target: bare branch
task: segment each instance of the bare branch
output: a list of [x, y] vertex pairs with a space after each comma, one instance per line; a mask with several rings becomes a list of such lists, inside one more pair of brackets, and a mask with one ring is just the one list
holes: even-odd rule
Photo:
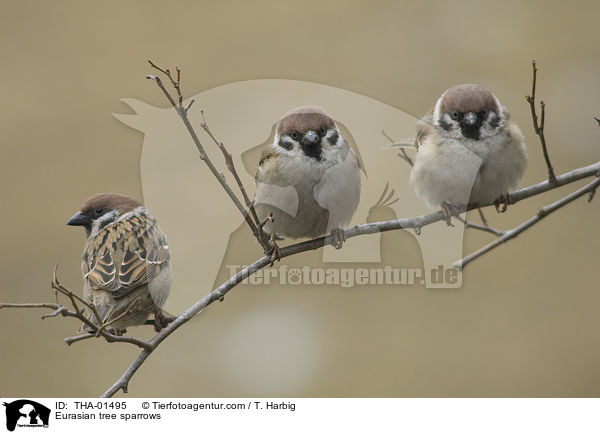
[[595, 190], [600, 184], [600, 177], [585, 186], [555, 202], [547, 206], [541, 208], [536, 215], [520, 225], [504, 233], [502, 237], [476, 251], [453, 264], [456, 268], [461, 269], [474, 260], [502, 244], [514, 238], [521, 233], [543, 219], [543, 218], [580, 197]]
[[[186, 127], [200, 153], [200, 157], [205, 163], [243, 216], [255, 237], [259, 242], [265, 252], [269, 251], [270, 248], [265, 241], [261, 231], [259, 231], [256, 224], [249, 215], [249, 212], [244, 207], [229, 185], [224, 177], [216, 168], [204, 149], [187, 115], [187, 109], [182, 106], [182, 100], [179, 82], [176, 87], [174, 81], [168, 69], [161, 68], [149, 61], [152, 66], [168, 76], [178, 93], [180, 100], [179, 106], [170, 94], [165, 88], [159, 77], [148, 75], [146, 77], [154, 80], [173, 106]], [[210, 133], [212, 139], [218, 142]], [[191, 102], [187, 108], [191, 107]]]
[[90, 334], [81, 335], [65, 338], [64, 340], [68, 345], [72, 345], [70, 344], [83, 340], [96, 337], [95, 336], [95, 335], [90, 333]]
[[[178, 95], [178, 102], [179, 102], [178, 106], [182, 108], [182, 103], [183, 99], [181, 90], [180, 85], [180, 81], [181, 71], [179, 67], [176, 67], [177, 79], [175, 80], [172, 76], [170, 70], [167, 68], [164, 69], [155, 64], [152, 60], [148, 60], [148, 63], [154, 68], [158, 70], [167, 76], [175, 89]], [[174, 103], [173, 106], [177, 106]]]
[[484, 214], [482, 209], [480, 208], [477, 209], [477, 210], [479, 214], [481, 220], [484, 226], [489, 227], [488, 221], [487, 220]]
[[493, 228], [488, 225], [480, 225], [469, 221], [465, 218], [464, 218], [459, 215], [454, 216], [459, 220], [464, 223], [465, 227], [480, 230], [486, 232], [491, 233], [497, 236], [501, 236], [504, 235], [504, 231]]
[[[273, 263], [273, 258], [264, 239], [262, 229], [265, 223], [274, 219], [271, 213], [262, 223], [256, 215], [253, 205], [236, 171], [232, 157], [223, 144], [213, 135], [204, 118], [202, 127], [222, 152], [229, 171], [233, 174], [248, 209], [244, 207], [223, 176], [216, 168], [204, 150], [186, 114], [193, 103], [193, 98], [185, 108], [181, 89], [181, 70], [177, 67], [175, 79], [169, 69], [164, 69], [149, 61], [151, 66], [167, 76], [177, 93], [177, 102], [166, 88], [159, 77], [151, 75], [146, 77], [155, 81], [179, 115], [191, 136], [203, 160], [236, 206], [263, 247], [266, 254], [233, 276], [176, 317], [171, 319], [168, 325], [147, 342], [128, 336], [118, 336], [108, 332], [106, 328], [129, 313], [138, 299], [134, 300], [121, 315], [104, 323], [93, 305], [60, 284], [55, 267], [51, 286], [55, 294], [57, 303], [1, 303], [0, 308], [41, 308], [52, 309], [52, 313], [46, 314], [41, 318], [61, 316], [75, 317], [90, 328], [90, 333], [65, 338], [65, 342], [69, 344], [101, 335], [106, 341], [134, 344], [143, 350], [121, 376], [101, 397], [112, 397], [120, 390], [126, 393], [131, 379], [154, 350], [175, 331], [216, 300], [222, 301], [227, 293], [238, 284], [259, 270]], [[539, 123], [535, 107], [537, 68], [533, 61], [532, 93], [526, 98], [530, 105], [535, 132], [540, 139], [548, 171], [548, 179], [541, 182], [510, 193], [510, 203], [515, 203], [585, 178], [596, 177], [593, 181], [553, 203], [541, 208], [535, 216], [511, 230], [503, 231], [490, 227], [481, 209], [495, 204], [491, 203], [470, 205], [466, 211], [478, 209], [483, 225], [473, 223], [464, 218], [457, 216], [467, 227], [491, 233], [499, 238], [454, 264], [457, 268], [462, 269], [469, 263], [530, 228], [548, 215], [586, 194], [592, 199], [597, 188], [600, 184], [600, 162], [556, 176], [549, 159], [544, 135], [545, 117], [545, 103], [540, 102], [541, 112]], [[401, 229], [414, 229], [418, 235], [422, 228], [447, 218], [442, 211], [429, 214], [394, 220], [356, 225], [345, 230], [346, 238]], [[278, 258], [283, 258], [303, 252], [318, 249], [335, 242], [331, 234], [277, 249]], [[393, 200], [394, 190], [388, 192], [389, 184], [385, 188], [376, 205], [389, 206], [400, 199]], [[58, 303], [58, 292], [70, 299], [74, 312]], [[413, 162], [402, 146], [399, 156], [412, 166]], [[79, 303], [89, 310], [98, 323], [93, 323], [79, 306]], [[382, 134], [395, 146], [394, 140], [382, 130]]]
[[57, 310], [64, 306], [54, 303], [0, 303], [0, 309], [5, 308], [47, 308]]
[[176, 103], [172, 96], [171, 95], [164, 86], [161, 79], [157, 76], [156, 76], [149, 74], [145, 76], [147, 77], [145, 78], [153, 80], [156, 82], [158, 86], [163, 92], [173, 107], [178, 108]]
[[526, 95], [526, 99], [530, 105], [531, 115], [535, 132], [538, 136], [541, 144], [544, 158], [548, 172], [548, 178], [552, 184], [556, 179], [554, 171], [548, 153], [544, 134], [545, 114], [545, 105], [543, 101], [540, 102], [541, 110], [541, 119], [539, 124], [535, 104], [537, 76], [537, 69], [535, 59], [532, 62], [532, 70], [533, 74], [531, 95]]
[[[53, 275], [51, 287], [56, 293], [60, 293], [68, 297], [75, 311], [72, 311], [58, 303], [0, 303], [0, 308], [46, 308], [54, 310], [51, 313], [42, 315], [41, 319], [59, 316], [76, 318], [91, 329], [90, 337], [102, 337], [109, 343], [116, 342], [120, 342], [132, 344], [144, 349], [149, 349], [150, 347], [148, 343], [132, 337], [126, 336], [117, 336], [107, 332], [105, 328], [124, 315], [123, 314], [107, 323], [103, 323], [94, 306], [63, 286], [59, 281], [57, 276], [58, 264], [56, 264], [53, 271]], [[77, 305], [77, 300], [84, 304], [96, 318], [99, 325], [94, 324], [84, 313]], [[85, 339], [81, 337], [67, 338], [65, 340], [69, 345], [74, 342]], [[127, 310], [131, 309], [133, 305], [138, 299], [135, 299], [129, 306]]]
[[[271, 263], [271, 256], [267, 254], [239, 272], [178, 316], [167, 327], [162, 330], [149, 342], [151, 348], [143, 350], [119, 379], [101, 397], [111, 397], [120, 390], [126, 391], [130, 380], [140, 367], [161, 342], [176, 330], [213, 302], [220, 300], [234, 287], [242, 281]], [[395, 220], [357, 225], [344, 230], [348, 239], [358, 236], [394, 230], [412, 228], [419, 232], [422, 227], [435, 223], [444, 219], [443, 213], [439, 211], [430, 214]], [[600, 161], [594, 164], [568, 172], [557, 177], [556, 184], [552, 184], [547, 180], [516, 191], [511, 193], [511, 198], [515, 203], [587, 177], [596, 176], [600, 173]], [[307, 251], [319, 249], [326, 245], [332, 245], [333, 238], [329, 235], [287, 246], [279, 250], [281, 258]], [[469, 210], [493, 205], [493, 203], [469, 206]], [[553, 211], [546, 208], [546, 215]], [[595, 180], [592, 184], [600, 182], [600, 178]], [[588, 186], [585, 192], [589, 192], [592, 188]]]
[[253, 201], [251, 201], [235, 167], [231, 153], [228, 152], [223, 142], [218, 141], [210, 129], [203, 109], [201, 113], [203, 120], [202, 126], [204, 130], [209, 136], [221, 151], [224, 157], [225, 162], [228, 169], [232, 174], [244, 199], [246, 205], [251, 213], [255, 223], [258, 224], [259, 220], [254, 207]]

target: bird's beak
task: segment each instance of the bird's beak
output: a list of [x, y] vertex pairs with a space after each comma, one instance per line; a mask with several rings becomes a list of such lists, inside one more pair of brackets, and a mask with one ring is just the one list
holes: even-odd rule
[[314, 146], [319, 143], [320, 139], [320, 138], [314, 131], [310, 130], [309, 131], [305, 133], [302, 139], [301, 144], [303, 146]]
[[89, 216], [87, 216], [78, 212], [72, 216], [71, 219], [68, 220], [67, 225], [76, 226], [89, 226], [91, 222]]
[[478, 115], [472, 112], [467, 112], [469, 113], [466, 113], [461, 121], [461, 123], [465, 126], [471, 127], [477, 124], [478, 122]]

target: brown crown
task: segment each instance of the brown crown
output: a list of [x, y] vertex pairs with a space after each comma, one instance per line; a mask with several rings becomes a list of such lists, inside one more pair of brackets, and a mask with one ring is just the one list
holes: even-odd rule
[[101, 207], [107, 210], [119, 209], [119, 213], [122, 214], [133, 210], [143, 204], [133, 197], [115, 193], [99, 193], [89, 198], [81, 205], [80, 212], [81, 214], [85, 214], [90, 211], [96, 208]]
[[324, 111], [321, 108], [313, 106], [306, 106], [304, 107], [300, 107], [290, 111], [283, 116], [278, 123], [276, 132], [279, 134], [286, 134], [293, 131], [297, 131], [302, 134], [310, 130], [317, 132], [321, 127], [332, 128], [335, 126], [333, 119]]
[[441, 113], [451, 112], [455, 110], [462, 113], [473, 112], [478, 112], [484, 109], [498, 111], [500, 110], [495, 99], [493, 94], [490, 90], [483, 86], [475, 84], [462, 84], [453, 87], [447, 90], [443, 98], [441, 105]]

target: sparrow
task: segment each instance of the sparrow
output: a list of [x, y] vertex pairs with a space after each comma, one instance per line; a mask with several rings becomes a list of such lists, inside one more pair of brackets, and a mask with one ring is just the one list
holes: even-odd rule
[[510, 202], [509, 191], [516, 188], [527, 166], [527, 158], [524, 137], [519, 128], [510, 118], [510, 113], [489, 89], [477, 84], [461, 84], [446, 90], [437, 101], [434, 107], [418, 122], [415, 143], [417, 151], [410, 179], [417, 195], [431, 207], [441, 207], [449, 225], [451, 215], [470, 204], [495, 202], [497, 209], [503, 203], [502, 213]]
[[359, 204], [361, 183], [360, 166], [354, 152], [343, 137], [333, 118], [319, 107], [307, 106], [288, 111], [277, 123], [273, 142], [263, 151], [256, 176], [255, 208], [265, 231], [271, 235], [270, 242], [274, 249], [274, 257], [279, 254], [275, 242], [276, 237], [302, 238], [314, 238], [331, 232], [334, 248], [341, 248], [346, 237], [343, 227], [350, 222]]
[[[66, 224], [73, 226], [83, 226], [87, 236], [82, 259], [82, 270], [84, 281], [84, 300], [93, 305], [101, 320], [101, 325], [93, 312], [87, 312], [88, 319], [96, 326], [104, 326], [113, 333], [119, 335], [129, 326], [145, 324], [150, 313], [154, 314], [154, 328], [158, 332], [169, 322], [163, 314], [162, 308], [170, 292], [172, 280], [171, 256], [167, 240], [157, 221], [137, 199], [124, 195], [112, 193], [100, 193], [89, 198], [81, 205], [80, 209]], [[84, 324], [80, 331], [91, 331], [90, 327]]]

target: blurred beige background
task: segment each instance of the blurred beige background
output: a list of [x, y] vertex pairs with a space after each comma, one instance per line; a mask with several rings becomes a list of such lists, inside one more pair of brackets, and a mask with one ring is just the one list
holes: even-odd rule
[[[600, 159], [600, 129], [591, 116], [600, 114], [600, 38], [597, 31], [598, 2], [505, 2], [501, 4], [461, 2], [305, 2], [287, 5], [282, 2], [109, 2], [97, 3], [6, 1], [0, 21], [2, 146], [0, 177], [2, 184], [2, 302], [52, 301], [49, 283], [54, 262], [61, 262], [60, 276], [67, 287], [81, 288], [80, 257], [85, 236], [64, 224], [86, 197], [98, 191], [116, 191], [143, 198], [140, 171], [143, 135], [116, 120], [111, 114], [130, 111], [119, 99], [129, 97], [165, 108], [163, 96], [143, 77], [149, 70], [146, 59], [183, 67], [183, 89], [189, 96], [219, 85], [249, 79], [278, 78], [310, 81], [346, 89], [378, 100], [418, 118], [428, 110], [445, 88], [460, 82], [478, 82], [489, 86], [509, 109], [527, 137], [530, 165], [522, 186], [544, 178], [545, 169], [523, 97], [530, 89], [530, 59], [537, 59], [540, 70], [538, 94], [547, 104], [547, 137], [555, 167], [559, 173]], [[129, 396], [600, 396], [600, 325], [600, 290], [596, 280], [600, 202], [580, 200], [466, 268], [461, 290], [426, 290], [422, 286], [394, 288], [236, 287], [223, 303], [214, 304], [164, 342], [132, 380]], [[74, 319], [40, 319], [39, 310], [1, 310], [0, 315], [0, 396], [95, 396], [107, 389], [137, 355], [136, 348], [90, 340], [68, 347], [61, 339], [76, 332]], [[574, 186], [526, 201], [500, 217], [487, 212], [495, 225], [508, 229]], [[382, 251], [407, 247], [406, 266], [419, 266], [413, 236], [398, 231], [385, 240]], [[464, 249], [469, 252], [491, 239], [490, 235], [468, 232]], [[296, 256], [288, 264], [302, 266], [303, 256]], [[150, 337], [150, 330], [134, 330], [136, 336]], [[208, 289], [198, 288], [199, 299]]]

